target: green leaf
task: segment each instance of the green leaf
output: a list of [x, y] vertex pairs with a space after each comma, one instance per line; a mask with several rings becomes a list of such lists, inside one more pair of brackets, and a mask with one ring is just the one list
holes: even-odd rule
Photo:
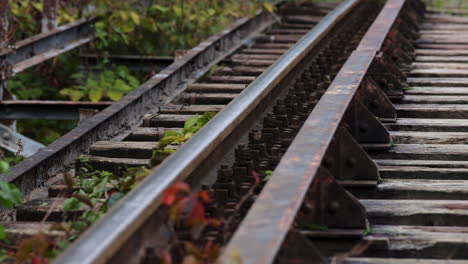
[[111, 194], [109, 198], [108, 199], [107, 204], [110, 208], [111, 207], [116, 203], [117, 203], [117, 201], [121, 199], [124, 195], [123, 193], [117, 192], [119, 193], [115, 193]]
[[81, 201], [74, 197], [65, 200], [63, 209], [65, 213], [66, 212], [67, 212], [80, 209], [83, 203]]
[[10, 184], [4, 181], [0, 181], [0, 203], [3, 207], [10, 208], [11, 208], [22, 203], [22, 194], [20, 190], [13, 184]]
[[0, 224], [0, 240], [5, 240], [6, 238], [6, 233], [5, 228], [4, 226]]
[[179, 132], [170, 130], [167, 130], [165, 133], [163, 138], [167, 137], [182, 136], [183, 134]]
[[123, 92], [130, 92], [134, 89], [128, 85], [123, 81], [121, 79], [117, 79], [115, 82], [114, 86], [115, 90], [117, 90]]
[[0, 173], [4, 173], [8, 171], [10, 167], [8, 162], [3, 160], [0, 160]]
[[136, 25], [140, 25], [140, 17], [136, 12], [132, 11], [131, 13], [130, 11], [130, 16], [133, 21]]
[[111, 100], [115, 101], [119, 101], [123, 96], [124, 95], [123, 92], [117, 91], [107, 91], [107, 95]]
[[270, 3], [265, 3], [267, 2], [263, 3], [263, 8], [268, 11], [268, 12], [273, 13], [275, 9], [275, 6]]
[[94, 102], [99, 102], [102, 98], [104, 94], [104, 91], [93, 89], [89, 91], [88, 95], [91, 101]]
[[186, 120], [184, 124], [184, 128], [187, 129], [192, 127], [196, 125], [198, 120], [200, 119], [200, 116], [196, 115], [194, 116], [192, 116]]

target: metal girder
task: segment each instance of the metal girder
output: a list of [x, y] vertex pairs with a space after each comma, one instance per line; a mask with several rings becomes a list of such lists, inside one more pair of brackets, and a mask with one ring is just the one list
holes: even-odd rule
[[27, 39], [17, 42], [14, 46], [0, 51], [0, 74], [3, 81], [15, 74], [75, 48], [90, 42], [94, 37], [94, 30], [93, 28], [96, 18], [89, 18], [87, 19], [81, 19], [75, 22], [61, 26], [54, 30], [36, 35]]
[[79, 120], [79, 109], [89, 109], [102, 110], [110, 105], [113, 102], [97, 102], [99, 103], [90, 102], [55, 101], [17, 100], [0, 101], [0, 120], [11, 120], [30, 119], [53, 120]]
[[27, 157], [31, 156], [41, 149], [45, 147], [44, 145], [35, 141], [16, 132], [5, 126], [0, 124], [0, 147], [14, 153], [18, 153], [22, 156]]

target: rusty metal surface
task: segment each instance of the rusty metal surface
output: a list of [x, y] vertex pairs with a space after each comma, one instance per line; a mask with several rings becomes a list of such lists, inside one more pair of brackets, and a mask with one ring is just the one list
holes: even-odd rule
[[358, 50], [370, 50], [379, 51], [383, 45], [385, 38], [381, 36], [387, 36], [392, 28], [406, 1], [407, 0], [392, 0], [387, 2], [382, 11], [379, 15], [376, 20], [366, 34], [357, 49]]
[[160, 207], [163, 191], [175, 181], [187, 178], [196, 168], [200, 166], [218, 145], [231, 134], [235, 132], [236, 126], [249, 116], [259, 104], [280, 82], [288, 73], [292, 71], [313, 48], [320, 43], [337, 24], [359, 4], [360, 0], [347, 0], [325, 18], [265, 72], [261, 75], [221, 112], [177, 151], [166, 160], [140, 185], [120, 202], [111, 209], [107, 216], [97, 223], [88, 231], [58, 259], [56, 263], [105, 263], [125, 241], [136, 230]]
[[[352, 54], [331, 85], [308, 118], [274, 172], [253, 206], [223, 253], [222, 261], [228, 262], [233, 253], [242, 257], [242, 261], [246, 263], [272, 263], [290, 230], [309, 189], [321, 166], [338, 129], [345, 119], [348, 109], [353, 106], [353, 102], [362, 83], [368, 85], [363, 81], [375, 57], [396, 19], [406, 0], [390, 0], [386, 5], [361, 42], [359, 48]], [[387, 136], [383, 134], [381, 140], [390, 140]]]
[[362, 51], [353, 53], [334, 81], [314, 109], [308, 118], [279, 164], [263, 190], [224, 252], [222, 260], [228, 261], [232, 252], [237, 252], [242, 258], [245, 263], [272, 263], [274, 258], [281, 247], [282, 243], [289, 231], [292, 224], [312, 182], [320, 167], [323, 159], [348, 107], [351, 103], [356, 92], [363, 79], [365, 74], [373, 59], [376, 52]]
[[2, 78], [5, 79], [12, 75], [58, 55], [89, 42], [94, 38], [94, 32], [93, 25], [97, 18], [90, 18], [86, 19], [81, 19], [75, 22], [59, 27], [55, 30], [39, 34], [16, 43], [12, 47], [0, 49], [0, 69], [2, 72]]

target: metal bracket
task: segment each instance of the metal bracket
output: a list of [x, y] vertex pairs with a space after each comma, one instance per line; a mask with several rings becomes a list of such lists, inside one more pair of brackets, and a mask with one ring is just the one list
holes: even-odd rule
[[322, 226], [327, 229], [331, 228], [348, 229], [358, 229], [365, 230], [369, 227], [364, 206], [352, 195], [348, 192], [339, 184], [328, 170], [322, 166], [316, 176], [308, 193], [302, 209], [299, 214], [296, 221], [299, 226], [305, 227], [312, 224], [316, 226]]
[[29, 157], [31, 156], [45, 146], [37, 142], [14, 131], [3, 125], [0, 125], [0, 147], [5, 149], [11, 152], [16, 153], [20, 152], [20, 156]]
[[292, 263], [297, 264], [320, 263], [325, 263], [325, 259], [321, 255], [318, 250], [310, 240], [300, 233], [295, 230], [291, 230], [288, 234], [281, 250], [276, 258], [275, 263]]
[[397, 67], [390, 59], [387, 59], [385, 53], [379, 53], [375, 58], [368, 72], [368, 76], [371, 76], [373, 79], [379, 86], [387, 95], [391, 99], [403, 99], [403, 88], [405, 84], [406, 77]]
[[395, 122], [397, 117], [397, 113], [395, 108], [391, 101], [386, 95], [378, 86], [371, 77], [366, 77], [359, 89], [357, 93], [357, 97], [369, 111], [381, 120], [385, 120], [387, 122]]
[[381, 148], [391, 148], [391, 137], [388, 131], [383, 125], [361, 102], [358, 98], [354, 98], [354, 100], [347, 111], [344, 117], [342, 125], [345, 125], [348, 129], [349, 132], [353, 135], [354, 139], [362, 145], [377, 145]]
[[377, 182], [379, 178], [379, 173], [376, 164], [372, 161], [368, 155], [356, 141], [352, 135], [344, 127], [340, 127], [330, 145], [326, 154], [322, 165], [338, 180], [343, 181], [351, 180], [354, 181], [358, 180], [360, 181], [364, 181], [368, 180]]

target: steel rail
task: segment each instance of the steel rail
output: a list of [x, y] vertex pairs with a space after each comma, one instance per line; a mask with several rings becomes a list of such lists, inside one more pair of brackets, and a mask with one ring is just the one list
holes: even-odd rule
[[328, 15], [287, 52], [276, 61], [267, 71], [262, 74], [200, 131], [165, 161], [143, 182], [138, 187], [112, 208], [108, 214], [85, 233], [58, 259], [55, 263], [105, 263], [125, 242], [129, 236], [133, 233], [160, 207], [163, 191], [174, 182], [186, 179], [194, 170], [207, 160], [207, 158], [236, 128], [280, 82], [307, 54], [327, 36], [329, 32], [353, 10], [362, 1], [358, 0], [347, 0]]
[[378, 17], [360, 43], [360, 49], [353, 52], [328, 89], [307, 119], [270, 178], [261, 193], [225, 249], [219, 263], [229, 263], [233, 255], [240, 256], [242, 263], [272, 263], [279, 252], [289, 232], [310, 187], [317, 175], [327, 152], [344, 118], [345, 114], [350, 107], [373, 61], [383, 44], [406, 0], [389, 0], [383, 8]]

